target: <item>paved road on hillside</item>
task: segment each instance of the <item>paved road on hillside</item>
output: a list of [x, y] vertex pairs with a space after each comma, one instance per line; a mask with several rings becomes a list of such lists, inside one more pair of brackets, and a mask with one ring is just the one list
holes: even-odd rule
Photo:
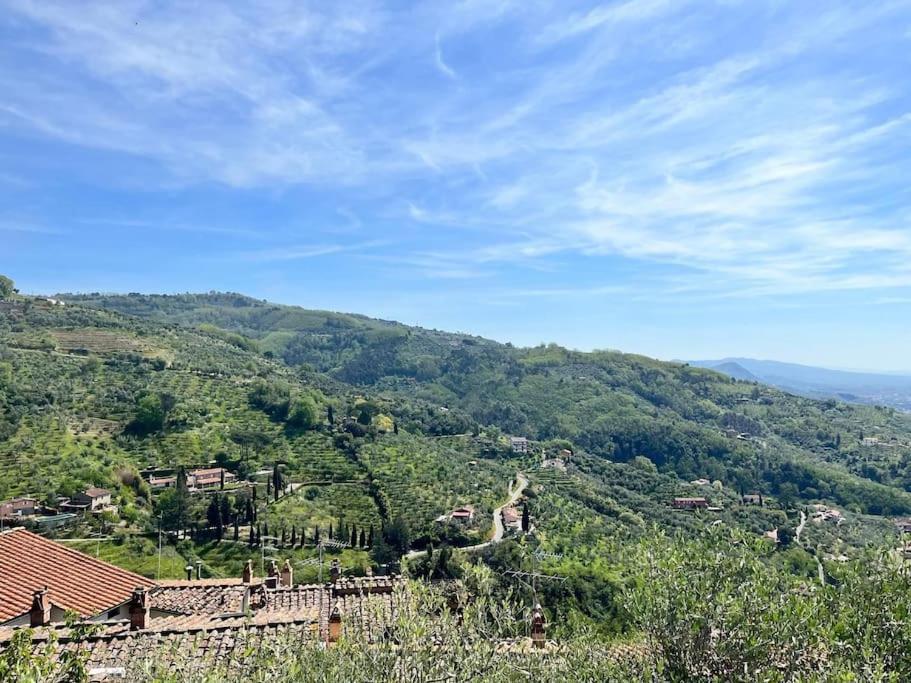
[[799, 512], [801, 520], [796, 530], [795, 537], [797, 543], [800, 544], [801, 542], [801, 535], [803, 531], [807, 521], [807, 517], [805, 513], [801, 510]]
[[[472, 552], [495, 545], [503, 540], [505, 533], [505, 529], [502, 520], [502, 512], [503, 508], [513, 505], [520, 497], [528, 485], [528, 480], [521, 472], [517, 472], [516, 477], [516, 487], [509, 492], [509, 496], [507, 501], [493, 511], [493, 521], [494, 533], [490, 540], [482, 543], [462, 548], [460, 549], [466, 552]], [[405, 555], [405, 559], [413, 559], [425, 555], [427, 551], [411, 551]]]

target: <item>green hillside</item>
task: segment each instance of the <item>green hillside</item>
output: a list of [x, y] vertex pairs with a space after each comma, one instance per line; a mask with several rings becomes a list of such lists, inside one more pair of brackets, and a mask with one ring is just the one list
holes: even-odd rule
[[189, 326], [213, 323], [230, 332], [251, 336], [291, 367], [308, 368], [397, 401], [394, 409], [406, 420], [404, 403], [417, 399], [455, 411], [450, 423], [465, 415], [471, 422], [540, 440], [564, 439], [591, 454], [622, 463], [644, 455], [661, 471], [685, 479], [720, 479], [730, 488], [811, 500], [827, 500], [871, 515], [908, 512], [911, 486], [911, 417], [892, 409], [805, 399], [754, 383], [736, 381], [711, 371], [614, 352], [578, 353], [553, 345], [522, 349], [473, 337], [437, 332], [354, 316], [275, 305], [232, 294], [213, 295], [70, 297], [84, 304]]
[[[894, 549], [898, 543], [890, 516], [911, 514], [911, 419], [895, 410], [809, 400], [698, 368], [614, 352], [579, 353], [551, 345], [524, 349], [464, 335], [430, 331], [361, 317], [278, 306], [231, 294], [169, 296], [65, 296], [65, 307], [26, 296], [0, 302], [0, 500], [31, 493], [50, 506], [92, 484], [113, 490], [115, 509], [48, 533], [82, 539], [77, 546], [152, 577], [158, 574], [157, 533], [163, 531], [161, 576], [175, 577], [197, 562], [204, 576], [234, 576], [249, 558], [261, 572], [268, 560], [290, 558], [304, 580], [318, 579], [316, 542], [330, 537], [354, 547], [330, 550], [350, 573], [397, 560], [409, 549], [482, 544], [492, 533], [492, 516], [519, 471], [530, 481], [524, 495], [532, 532], [455, 557], [448, 549], [409, 562], [412, 574], [440, 578], [461, 577], [477, 561], [492, 569], [489, 588], [545, 602], [554, 621], [616, 636], [641, 627], [629, 610], [628, 597], [643, 563], [630, 554], [638, 543], [716, 543], [718, 531], [757, 542], [768, 532], [777, 532], [779, 544], [766, 544], [758, 559], [785, 586], [846, 573], [844, 562], [867, 563], [871, 549]], [[177, 475], [205, 465], [223, 467], [238, 479], [206, 492], [149, 488], [152, 473]], [[475, 519], [466, 526], [435, 521], [461, 504], [475, 508]], [[513, 571], [550, 574], [562, 579], [531, 588]], [[706, 498], [709, 508], [691, 512], [670, 505], [678, 497]], [[513, 453], [509, 435], [529, 438], [529, 453]], [[762, 494], [761, 504], [742, 499], [744, 493]]]

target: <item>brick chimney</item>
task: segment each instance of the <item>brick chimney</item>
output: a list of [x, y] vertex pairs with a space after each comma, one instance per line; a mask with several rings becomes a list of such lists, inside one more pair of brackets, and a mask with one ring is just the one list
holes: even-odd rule
[[286, 559], [281, 572], [281, 585], [287, 587], [293, 587], [293, 568], [290, 559]]
[[533, 612], [531, 623], [531, 633], [532, 643], [535, 648], [543, 648], [545, 644], [545, 628], [546, 622], [541, 605], [537, 603]]
[[45, 588], [34, 592], [32, 605], [30, 609], [30, 625], [32, 628], [49, 624], [51, 620], [51, 604], [49, 594], [49, 590], [46, 586]]
[[328, 619], [328, 643], [331, 644], [335, 643], [340, 639], [342, 624], [342, 615], [338, 603], [336, 603]]
[[330, 568], [330, 579], [333, 584], [337, 582], [341, 575], [340, 563], [338, 559], [333, 559]]
[[252, 560], [248, 559], [243, 569], [242, 576], [242, 583], [247, 584], [252, 583], [253, 577], [253, 569]]
[[142, 630], [148, 627], [150, 616], [150, 602], [148, 593], [144, 588], [140, 587], [134, 590], [129, 606], [130, 622], [130, 630]]
[[265, 582], [266, 587], [270, 589], [274, 589], [278, 587], [279, 583], [279, 569], [276, 561], [272, 560], [269, 566], [268, 575]]

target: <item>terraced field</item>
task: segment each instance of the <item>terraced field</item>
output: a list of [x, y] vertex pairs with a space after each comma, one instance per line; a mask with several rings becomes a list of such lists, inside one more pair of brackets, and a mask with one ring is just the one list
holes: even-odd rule
[[59, 350], [71, 352], [75, 351], [99, 354], [107, 354], [121, 352], [148, 352], [153, 348], [147, 343], [123, 334], [119, 334], [107, 331], [94, 329], [64, 330], [57, 329], [50, 332]]
[[426, 533], [431, 529], [435, 519], [458, 505], [470, 504], [476, 507], [476, 516], [483, 531], [490, 523], [490, 514], [498, 503], [506, 484], [514, 474], [509, 464], [493, 461], [475, 461], [471, 453], [467, 454], [451, 448], [441, 442], [417, 438], [403, 433], [397, 436], [389, 435], [376, 443], [367, 445], [361, 454], [361, 462], [367, 467], [378, 486], [386, 504], [389, 517], [403, 516], [414, 534]]

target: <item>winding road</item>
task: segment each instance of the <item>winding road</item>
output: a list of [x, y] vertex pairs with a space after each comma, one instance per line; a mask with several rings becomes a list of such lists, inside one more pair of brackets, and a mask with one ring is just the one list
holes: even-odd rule
[[805, 527], [807, 521], [807, 517], [804, 511], [800, 510], [799, 512], [801, 520], [796, 530], [795, 537], [796, 542], [799, 544], [801, 543], [801, 535]]
[[[503, 540], [505, 534], [505, 530], [502, 519], [502, 512], [503, 508], [513, 505], [520, 497], [529, 484], [528, 479], [520, 472], [516, 472], [516, 487], [509, 491], [508, 500], [493, 511], [493, 525], [494, 531], [493, 535], [489, 540], [479, 544], [464, 547], [459, 549], [468, 552], [472, 552], [486, 548], [499, 543]], [[425, 549], [420, 551], [411, 551], [405, 555], [405, 559], [413, 559], [427, 554]]]

